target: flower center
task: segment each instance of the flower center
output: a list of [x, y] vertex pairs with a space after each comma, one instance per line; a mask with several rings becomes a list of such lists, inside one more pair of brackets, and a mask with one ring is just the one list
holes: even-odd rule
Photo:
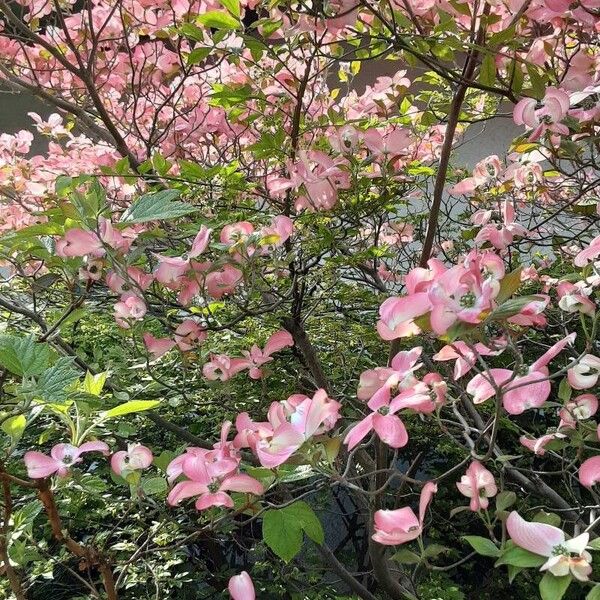
[[467, 292], [460, 298], [459, 303], [461, 307], [466, 308], [472, 308], [475, 304], [476, 299], [475, 294], [471, 292]]
[[220, 487], [220, 483], [218, 482], [212, 482], [207, 486], [210, 493], [214, 493], [218, 492]]
[[377, 412], [382, 415], [384, 415], [384, 416], [389, 414], [389, 406], [383, 406], [379, 408]]

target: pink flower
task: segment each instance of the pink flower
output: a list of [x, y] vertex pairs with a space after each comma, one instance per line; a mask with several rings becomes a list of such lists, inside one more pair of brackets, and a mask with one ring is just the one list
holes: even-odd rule
[[220, 242], [229, 246], [233, 246], [244, 242], [254, 231], [254, 227], [250, 222], [242, 221], [224, 226], [220, 234]]
[[575, 428], [577, 423], [582, 420], [586, 420], [590, 418], [598, 411], [599, 405], [597, 397], [592, 394], [582, 394], [568, 402], [559, 412], [560, 420], [559, 427]]
[[568, 135], [569, 131], [567, 127], [559, 122], [567, 115], [570, 106], [569, 95], [562, 90], [551, 87], [546, 90], [545, 96], [542, 101], [538, 101], [532, 98], [524, 98], [515, 105], [513, 114], [514, 120], [517, 125], [525, 125], [533, 130], [529, 137], [529, 141], [535, 141], [539, 139], [546, 130], [553, 132], [560, 135]]
[[228, 380], [233, 376], [248, 367], [248, 360], [241, 358], [231, 358], [227, 355], [223, 354], [211, 355], [210, 361], [204, 364], [202, 371], [205, 378], [211, 381], [219, 380], [223, 382]]
[[279, 215], [274, 218], [270, 226], [262, 228], [259, 233], [261, 234], [262, 238], [259, 242], [261, 246], [272, 247], [274, 248], [282, 246], [290, 237], [293, 233], [294, 226], [292, 220], [288, 217], [284, 215]]
[[120, 294], [137, 289], [144, 291], [150, 286], [154, 279], [153, 275], [147, 273], [136, 267], [128, 267], [126, 273], [127, 279], [126, 279], [114, 271], [110, 271], [106, 277], [106, 285], [115, 293]]
[[596, 385], [600, 376], [600, 359], [594, 355], [590, 354], [585, 354], [574, 367], [568, 369], [567, 374], [568, 381], [572, 388], [579, 390], [584, 389], [588, 389]]
[[129, 292], [122, 295], [120, 301], [114, 305], [115, 320], [120, 327], [127, 329], [131, 326], [131, 321], [136, 320], [141, 320], [146, 313], [147, 309], [146, 305], [143, 299], [133, 293]]
[[381, 398], [385, 398], [389, 403], [393, 389], [397, 392], [407, 389], [416, 383], [413, 373], [423, 365], [417, 362], [422, 352], [422, 347], [416, 347], [409, 351], [399, 351], [392, 360], [389, 367], [377, 367], [371, 370], [364, 371], [360, 376], [357, 395], [360, 400], [367, 401], [374, 398], [374, 402], [378, 402]]
[[42, 453], [35, 451], [26, 452], [24, 456], [24, 461], [30, 478], [35, 479], [45, 478], [56, 472], [59, 477], [64, 477], [68, 474], [70, 467], [82, 461], [81, 455], [87, 452], [98, 451], [105, 455], [109, 455], [109, 448], [106, 443], [98, 441], [87, 442], [78, 447], [68, 444], [63, 443], [55, 445], [52, 449], [50, 457]]
[[259, 379], [263, 377], [263, 372], [260, 367], [273, 360], [272, 354], [281, 350], [286, 347], [290, 347], [294, 345], [294, 341], [290, 333], [285, 330], [280, 330], [272, 335], [267, 341], [262, 351], [257, 345], [253, 345], [251, 349], [242, 353], [247, 363], [247, 367], [249, 370], [249, 374], [252, 379]]
[[193, 260], [205, 251], [209, 243], [212, 230], [202, 225], [194, 239], [190, 249], [185, 255], [178, 257], [170, 257], [159, 255], [156, 256], [160, 264], [154, 274], [155, 279], [164, 285], [171, 287], [179, 287], [180, 281], [188, 271], [193, 270], [194, 264]]
[[119, 451], [113, 454], [111, 458], [111, 469], [119, 476], [126, 477], [128, 473], [132, 471], [145, 469], [151, 465], [153, 460], [153, 456], [150, 449], [140, 444], [130, 444], [127, 451]]
[[592, 488], [600, 479], [600, 456], [595, 456], [584, 461], [579, 468], [579, 480], [582, 485], [588, 488]]
[[488, 498], [495, 496], [497, 493], [497, 487], [492, 473], [488, 470], [478, 461], [474, 460], [467, 469], [466, 473], [456, 485], [461, 494], [470, 499], [470, 509], [475, 512], [487, 509], [489, 504]]
[[598, 236], [590, 242], [589, 246], [578, 253], [573, 262], [575, 266], [579, 267], [583, 267], [588, 264], [589, 260], [593, 260], [600, 255], [600, 236]]
[[402, 408], [402, 406], [398, 406], [398, 402], [393, 401], [389, 404], [384, 403], [362, 420], [353, 426], [344, 439], [344, 442], [350, 451], [356, 446], [373, 430], [382, 441], [392, 448], [400, 448], [404, 446], [408, 443], [408, 433], [402, 420], [394, 413]]
[[565, 534], [561, 529], [545, 523], [527, 522], [514, 510], [509, 516], [506, 522], [507, 531], [514, 544], [535, 554], [549, 558], [539, 570], [549, 572], [558, 577], [571, 574], [580, 581], [587, 581], [592, 570], [591, 563], [592, 557], [586, 550], [589, 539], [589, 533], [583, 533], [572, 539], [566, 540]]
[[176, 342], [169, 338], [155, 338], [151, 333], [147, 332], [143, 334], [143, 341], [147, 350], [154, 360], [155, 360], [166, 353], [175, 346]]
[[174, 334], [175, 342], [182, 352], [189, 351], [207, 339], [207, 331], [193, 319], [185, 319], [175, 330]]
[[78, 257], [86, 255], [101, 256], [104, 252], [102, 242], [96, 234], [90, 231], [86, 231], [82, 229], [75, 228], [69, 230], [65, 233], [64, 237], [57, 241], [56, 246], [56, 252], [59, 257]]
[[198, 497], [195, 503], [196, 510], [204, 510], [213, 506], [229, 508], [234, 508], [234, 501], [227, 492], [235, 492], [261, 495], [264, 491], [262, 484], [255, 479], [245, 474], [234, 474], [224, 478], [216, 477], [208, 477], [195, 480], [189, 480], [177, 483], [168, 495], [167, 502], [174, 506], [179, 504], [182, 500], [193, 497]]
[[591, 293], [591, 289], [586, 289], [584, 285], [577, 284], [573, 284], [569, 282], [560, 282], [557, 287], [557, 292], [559, 299], [559, 307], [566, 312], [573, 313], [579, 312], [583, 314], [587, 314], [593, 316], [596, 310], [596, 305], [587, 297]]
[[339, 411], [341, 407], [340, 403], [328, 397], [326, 390], [320, 389], [315, 392], [313, 397], [311, 398], [302, 394], [295, 394], [291, 396], [285, 401], [281, 403], [292, 426], [307, 440], [313, 436], [322, 434], [332, 429], [340, 417]]
[[479, 404], [497, 394], [492, 381], [501, 392], [503, 405], [507, 413], [515, 415], [520, 414], [528, 409], [541, 407], [549, 396], [551, 391], [551, 386], [548, 380], [549, 372], [546, 365], [563, 350], [566, 346], [574, 341], [576, 333], [572, 333], [555, 344], [534, 363], [530, 366], [524, 375], [515, 375], [510, 369], [491, 369], [487, 372], [476, 375], [468, 384], [466, 389], [468, 393], [472, 395], [474, 403]]
[[364, 143], [376, 158], [381, 159], [390, 160], [403, 153], [412, 142], [407, 130], [397, 127], [382, 133], [381, 130], [370, 128], [363, 135]]
[[230, 578], [228, 586], [228, 589], [231, 596], [232, 600], [255, 600], [255, 589], [252, 580], [246, 571], [242, 571], [241, 573]]
[[472, 350], [464, 341], [456, 341], [451, 344], [445, 346], [437, 353], [432, 358], [437, 361], [446, 361], [456, 359], [454, 370], [454, 378], [457, 379], [468, 373], [477, 362], [479, 356], [495, 356], [501, 353], [502, 349], [495, 351], [480, 343], [476, 343]]
[[308, 440], [313, 436], [322, 434], [332, 429], [340, 417], [340, 404], [327, 396], [325, 390], [319, 389], [312, 398], [299, 394], [292, 395], [285, 402], [273, 402], [269, 408], [267, 422], [254, 422], [247, 413], [240, 413], [236, 420], [237, 437], [233, 440], [236, 448], [250, 447], [258, 458], [263, 467], [273, 468], [282, 464]]
[[475, 241], [479, 243], [486, 241], [499, 250], [505, 250], [513, 241], [515, 236], [523, 237], [528, 234], [528, 230], [515, 222], [515, 211], [512, 202], [505, 200], [502, 211], [502, 224], [499, 226], [490, 223], [485, 225], [476, 236]]
[[416, 516], [410, 507], [406, 507], [394, 510], [379, 510], [375, 513], [374, 520], [374, 526], [375, 532], [372, 537], [373, 540], [383, 545], [399, 545], [413, 540], [417, 538], [422, 534], [426, 510], [433, 496], [437, 491], [437, 485], [432, 482], [426, 482], [421, 491], [419, 506], [419, 517]]
[[212, 298], [219, 299], [228, 294], [231, 294], [242, 279], [243, 273], [238, 269], [229, 264], [225, 264], [221, 269], [207, 273], [205, 280], [206, 286], [208, 293]]
[[183, 474], [192, 479], [196, 477], [198, 469], [212, 477], [217, 475], [224, 476], [233, 474], [237, 471], [240, 461], [239, 453], [233, 442], [226, 441], [232, 424], [229, 420], [222, 423], [220, 441], [215, 443], [212, 450], [194, 447], [188, 447], [183, 454], [172, 460], [167, 467], [166, 473], [170, 484]]
[[449, 192], [454, 195], [461, 195], [459, 194], [469, 195], [473, 193], [477, 187], [490, 183], [497, 179], [500, 174], [502, 167], [498, 155], [491, 155], [477, 163], [473, 171], [473, 176], [465, 179], [450, 188]]
[[535, 300], [533, 300], [522, 307], [518, 314], [508, 318], [507, 321], [511, 323], [525, 327], [542, 327], [546, 324], [547, 320], [543, 313], [550, 301], [550, 297], [546, 295], [537, 295]]
[[545, 446], [556, 439], [564, 438], [565, 436], [559, 433], [553, 433], [544, 435], [538, 438], [527, 438], [526, 436], [522, 436], [519, 438], [519, 442], [535, 454], [539, 456], [543, 456], [546, 453]]
[[221, 441], [215, 445], [215, 450], [207, 450], [196, 448], [189, 448], [185, 454], [172, 461], [167, 468], [167, 472], [170, 482], [181, 474], [185, 475], [188, 479], [177, 483], [170, 492], [166, 501], [171, 505], [178, 505], [182, 500], [198, 496], [195, 505], [198, 510], [204, 510], [213, 506], [223, 506], [231, 509], [234, 505], [233, 499], [226, 493], [231, 491], [256, 495], [261, 495], [264, 491], [262, 484], [254, 478], [238, 472], [239, 459], [230, 443], [226, 439], [231, 425], [230, 421], [222, 425]]

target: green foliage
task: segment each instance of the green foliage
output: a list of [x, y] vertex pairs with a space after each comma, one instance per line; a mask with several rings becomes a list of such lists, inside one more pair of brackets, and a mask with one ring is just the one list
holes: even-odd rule
[[196, 208], [186, 203], [175, 200], [181, 193], [177, 190], [163, 190], [153, 193], [145, 194], [132, 203], [128, 209], [123, 214], [121, 218], [120, 223], [129, 225], [161, 220], [166, 220], [175, 219], [196, 212]]
[[268, 510], [263, 516], [263, 538], [265, 542], [279, 557], [288, 562], [296, 556], [302, 547], [303, 533], [317, 544], [322, 544], [324, 540], [324, 534], [321, 524], [311, 507], [303, 501], [298, 501], [282, 509]]

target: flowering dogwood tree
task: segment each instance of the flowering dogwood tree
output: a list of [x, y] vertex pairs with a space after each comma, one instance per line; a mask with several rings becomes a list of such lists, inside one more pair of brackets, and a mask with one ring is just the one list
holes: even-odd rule
[[[0, 0], [0, 81], [4, 90], [32, 94], [48, 105], [48, 115], [31, 114], [31, 130], [0, 134], [0, 308], [1, 460], [0, 589], [11, 598], [125, 598], [330, 598], [457, 599], [484, 588], [496, 597], [599, 598], [600, 427], [596, 423], [600, 369], [598, 290], [600, 283], [600, 143], [600, 2], [596, 0], [397, 0], [276, 3], [244, 0], [100, 0], [74, 3], [51, 0]], [[454, 155], [470, 126], [503, 118], [521, 129], [514, 141], [466, 171]], [[361, 87], [358, 77], [383, 64], [392, 72]], [[33, 156], [34, 139], [46, 138], [48, 150]]]

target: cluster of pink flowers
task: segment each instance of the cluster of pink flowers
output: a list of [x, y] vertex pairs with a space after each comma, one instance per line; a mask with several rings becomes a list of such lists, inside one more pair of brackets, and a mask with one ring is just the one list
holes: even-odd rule
[[396, 413], [404, 409], [426, 414], [430, 414], [445, 403], [446, 384], [438, 373], [429, 373], [419, 380], [412, 374], [422, 366], [418, 361], [422, 351], [421, 346], [408, 351], [400, 351], [392, 360], [389, 367], [379, 367], [361, 373], [357, 395], [360, 400], [367, 401], [367, 405], [372, 412], [351, 428], [343, 441], [352, 450], [373, 430], [383, 442], [393, 448], [400, 448], [408, 444], [408, 435], [404, 423]]
[[334, 427], [340, 417], [340, 403], [330, 398], [324, 390], [320, 388], [311, 398], [302, 394], [294, 394], [284, 401], [272, 403], [267, 413], [267, 422], [254, 422], [246, 412], [240, 413], [236, 419], [237, 434], [233, 442], [235, 448], [250, 448], [264, 467], [273, 468], [282, 464], [307, 441], [314, 436], [328, 432]]
[[480, 252], [473, 250], [465, 257], [461, 264], [447, 268], [437, 259], [429, 259], [428, 268], [414, 268], [405, 277], [406, 296], [388, 298], [379, 309], [380, 319], [377, 324], [378, 333], [386, 341], [419, 333], [421, 329], [414, 320], [429, 313], [429, 322], [432, 329], [438, 335], [445, 334], [457, 321], [474, 325], [482, 322], [496, 306], [495, 299], [500, 291], [500, 285], [505, 273], [504, 263], [497, 254], [490, 252]]
[[243, 351], [243, 356], [238, 358], [232, 358], [225, 354], [213, 355], [210, 361], [203, 366], [203, 374], [206, 379], [211, 380], [215, 380], [226, 381], [236, 374], [244, 370], [248, 369], [250, 378], [255, 379], [261, 379], [264, 375], [263, 366], [273, 360], [272, 354], [286, 348], [294, 345], [294, 341], [290, 333], [285, 330], [280, 330], [269, 337], [262, 351], [255, 343], [249, 351]]
[[[110, 454], [109, 446], [103, 441], [90, 441], [77, 446], [67, 443], [59, 443], [52, 448], [49, 456], [37, 451], [29, 451], [24, 454], [24, 461], [29, 477], [33, 479], [43, 479], [55, 474], [61, 477], [66, 477], [73, 466], [82, 462], [82, 455], [89, 452], [101, 452], [105, 457]], [[115, 474], [125, 477], [131, 472], [145, 469], [153, 463], [153, 456], [150, 449], [140, 444], [130, 444], [127, 451], [118, 451], [111, 456], [111, 467]]]
[[214, 445], [214, 449], [210, 450], [194, 447], [187, 448], [185, 453], [174, 459], [167, 467], [167, 473], [170, 483], [183, 475], [186, 479], [175, 484], [168, 496], [167, 501], [170, 505], [178, 505], [182, 500], [193, 497], [197, 497], [195, 505], [198, 510], [204, 510], [213, 506], [219, 506], [230, 508], [234, 507], [234, 502], [228, 492], [235, 492], [251, 494], [258, 496], [264, 492], [264, 488], [260, 482], [246, 474], [240, 472], [241, 457], [238, 449], [233, 442], [227, 441], [228, 434], [231, 427], [231, 422], [224, 422], [222, 428], [220, 441]]

